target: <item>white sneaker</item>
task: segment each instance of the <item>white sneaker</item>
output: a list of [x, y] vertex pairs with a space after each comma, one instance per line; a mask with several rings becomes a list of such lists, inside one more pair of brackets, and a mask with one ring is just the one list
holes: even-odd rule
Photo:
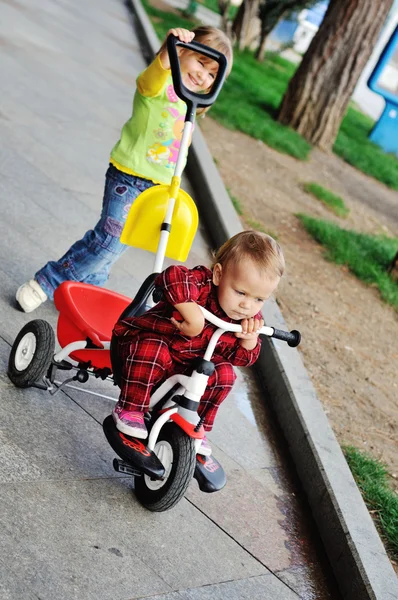
[[38, 283], [33, 279], [31, 279], [26, 283], [19, 287], [16, 293], [16, 299], [18, 303], [24, 312], [28, 313], [33, 311], [37, 308], [44, 302], [47, 300], [47, 296]]

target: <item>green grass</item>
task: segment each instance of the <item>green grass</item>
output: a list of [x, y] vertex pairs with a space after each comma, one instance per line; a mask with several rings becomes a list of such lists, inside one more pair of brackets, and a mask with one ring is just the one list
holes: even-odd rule
[[263, 142], [279, 151], [292, 155], [296, 158], [304, 160], [308, 158], [311, 147], [301, 136], [291, 129], [278, 123], [274, 118], [278, 107], [285, 91], [289, 80], [296, 68], [293, 64], [274, 54], [268, 53], [263, 63], [259, 63], [249, 51], [240, 52], [235, 51], [233, 68], [217, 101], [211, 109], [211, 116], [215, 118], [226, 127], [235, 130], [239, 130]]
[[233, 195], [228, 187], [226, 188], [232, 203], [238, 215], [241, 216], [246, 225], [252, 229], [268, 234], [276, 240], [278, 239], [278, 235], [271, 231], [267, 231], [262, 223], [258, 221], [253, 219], [244, 212], [244, 208], [241, 201]]
[[242, 216], [243, 214], [243, 209], [241, 201], [238, 199], [233, 195], [232, 194], [229, 188], [228, 187], [226, 188], [232, 203], [238, 215]]
[[325, 258], [338, 264], [346, 265], [359, 279], [368, 284], [377, 287], [384, 301], [398, 309], [398, 284], [387, 274], [386, 269], [394, 257], [398, 247], [398, 238], [393, 238], [381, 235], [374, 236], [343, 229], [333, 223], [313, 218], [303, 214], [298, 214], [299, 218], [308, 232], [320, 243], [326, 248]]
[[[221, 93], [210, 114], [226, 127], [235, 130], [239, 130], [281, 152], [302, 160], [308, 159], [312, 146], [301, 136], [293, 130], [279, 123], [274, 119], [289, 82], [297, 66], [274, 53], [267, 53], [264, 62], [258, 63], [250, 51], [239, 52], [235, 50], [233, 69]], [[334, 146], [334, 152], [356, 168], [393, 188], [398, 190], [398, 161], [395, 155], [386, 154], [367, 138], [374, 122], [351, 105], [343, 121]], [[163, 40], [169, 28], [179, 26], [192, 29], [197, 23], [195, 20], [153, 8], [148, 1], [144, 0], [144, 5], [152, 21], [159, 38]], [[206, 2], [215, 2], [218, 0], [206, 0]]]
[[278, 235], [274, 232], [265, 229], [264, 225], [260, 222], [249, 217], [244, 216], [244, 220], [249, 227], [254, 230], [259, 231], [266, 234], [270, 236], [276, 240], [278, 240]]
[[[220, 12], [218, 2], [218, 0], [198, 0], [198, 2], [207, 8], [219, 14]], [[229, 13], [229, 18], [233, 20], [238, 10], [237, 6], [230, 5], [228, 13]]]
[[350, 106], [341, 125], [333, 150], [338, 155], [347, 162], [366, 174], [377, 179], [392, 188], [398, 190], [398, 161], [395, 155], [385, 153], [381, 148], [369, 140], [368, 136], [374, 124], [373, 120]]
[[267, 233], [264, 227], [260, 222], [249, 217], [246, 217], [245, 220], [247, 224], [251, 229], [259, 231], [263, 233]]
[[391, 488], [388, 481], [388, 474], [385, 466], [368, 455], [351, 446], [345, 446], [343, 449], [346, 459], [367, 506], [375, 518], [376, 524], [389, 552], [390, 557], [397, 562], [398, 559], [398, 496]]
[[307, 183], [303, 184], [303, 190], [320, 200], [322, 202], [331, 210], [338, 216], [346, 218], [349, 214], [349, 210], [346, 206], [343, 199], [329, 190], [316, 183], [312, 182]]

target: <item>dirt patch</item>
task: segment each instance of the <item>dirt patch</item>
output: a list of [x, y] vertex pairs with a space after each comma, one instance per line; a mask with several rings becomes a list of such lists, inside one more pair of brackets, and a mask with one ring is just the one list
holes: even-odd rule
[[[242, 133], [227, 130], [208, 117], [201, 122], [201, 128], [220, 172], [230, 191], [241, 203], [246, 216], [262, 223], [268, 233], [277, 235], [286, 256], [287, 272], [277, 294], [277, 301], [289, 328], [301, 330], [303, 341], [299, 348], [305, 365], [339, 442], [352, 444], [387, 463], [394, 487], [398, 492], [398, 388], [396, 373], [398, 353], [398, 314], [381, 300], [376, 289], [364, 285], [345, 268], [326, 261], [323, 257], [323, 249], [305, 231], [294, 215], [299, 212], [331, 220], [342, 226], [369, 233], [388, 233], [398, 236], [398, 193], [359, 172], [337, 157], [314, 150], [308, 163], [281, 154]], [[309, 181], [317, 182], [341, 196], [350, 210], [350, 217], [341, 220], [300, 188], [301, 184]]]

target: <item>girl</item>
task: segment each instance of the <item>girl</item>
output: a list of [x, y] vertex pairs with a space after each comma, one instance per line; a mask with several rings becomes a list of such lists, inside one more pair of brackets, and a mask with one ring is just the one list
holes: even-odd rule
[[[178, 152], [187, 105], [174, 93], [167, 49], [165, 41], [154, 60], [145, 71], [138, 76], [132, 116], [123, 126], [120, 138], [111, 152], [110, 164], [106, 174], [105, 187], [101, 217], [94, 229], [87, 232], [82, 239], [74, 243], [61, 259], [49, 262], [35, 274], [34, 278], [21, 286], [16, 292], [16, 300], [25, 312], [33, 311], [48, 298], [52, 300], [55, 289], [67, 279], [102, 286], [108, 279], [110, 268], [127, 248], [119, 239], [131, 204], [141, 192], [158, 183], [170, 184]], [[218, 63], [187, 49], [178, 48], [182, 81], [189, 90], [199, 93], [209, 91], [217, 74]], [[229, 74], [232, 64], [232, 50], [230, 41], [222, 31], [210, 26], [201, 26], [192, 31], [179, 28], [171, 29], [167, 35], [173, 34], [186, 44], [194, 39], [221, 52], [227, 57]], [[198, 114], [204, 113], [206, 109], [199, 109]]]
[[[203, 418], [204, 429], [210, 432], [219, 406], [230, 391], [236, 377], [232, 366], [251, 366], [257, 359], [261, 348], [257, 332], [264, 324], [261, 313], [264, 302], [275, 290], [284, 271], [284, 259], [280, 247], [270, 236], [254, 231], [246, 231], [236, 235], [223, 245], [216, 254], [212, 271], [202, 265], [190, 270], [182, 266], [171, 266], [157, 276], [156, 285], [162, 289], [164, 299], [142, 316], [123, 319], [116, 324], [113, 332], [117, 340], [117, 350], [122, 366], [121, 393], [112, 415], [118, 430], [128, 435], [143, 439], [147, 437], [144, 415], [148, 408], [151, 390], [173, 374], [192, 370], [192, 363], [198, 356], [202, 357], [216, 326], [206, 322], [198, 305], [205, 307], [218, 317], [229, 322], [241, 322], [243, 333], [225, 333], [217, 344], [212, 358], [215, 368], [199, 406], [198, 414]], [[208, 455], [212, 452], [205, 437], [198, 453]]]

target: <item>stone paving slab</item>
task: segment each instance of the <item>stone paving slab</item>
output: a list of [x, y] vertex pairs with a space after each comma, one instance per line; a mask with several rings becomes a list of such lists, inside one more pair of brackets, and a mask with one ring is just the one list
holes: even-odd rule
[[226, 600], [253, 600], [254, 598], [264, 600], [297, 600], [299, 597], [296, 593], [289, 589], [280, 581], [272, 577], [268, 574], [259, 577], [214, 585], [208, 586], [204, 588], [191, 589], [176, 593], [153, 597], [152, 600]]
[[[60, 393], [54, 396], [34, 388], [24, 389], [16, 389], [6, 376], [1, 381], [0, 428], [2, 451], [7, 450], [0, 465], [0, 480], [6, 482], [15, 478], [10, 462], [4, 459], [12, 456], [12, 449], [17, 448], [22, 457], [26, 457], [26, 464], [32, 467], [36, 479], [39, 472], [41, 479], [69, 477], [102, 477], [114, 474], [111, 462], [114, 455], [111, 449], [105, 442], [104, 435], [98, 424], [74, 402], [64, 394]], [[0, 339], [0, 348], [1, 364], [5, 366], [10, 348]]]
[[[14, 573], [17, 582], [22, 572], [26, 587], [31, 587], [42, 600], [58, 597], [90, 600], [140, 597], [185, 588], [188, 581], [194, 587], [267, 573], [267, 569], [252, 557], [188, 502], [183, 500], [174, 511], [155, 515], [142, 508], [135, 499], [127, 479], [102, 479], [29, 482], [0, 486], [2, 542], [2, 560], [8, 570], [0, 580], [10, 582]], [[18, 547], [14, 542], [18, 531]], [[205, 548], [207, 552], [198, 552], [198, 548]]]

